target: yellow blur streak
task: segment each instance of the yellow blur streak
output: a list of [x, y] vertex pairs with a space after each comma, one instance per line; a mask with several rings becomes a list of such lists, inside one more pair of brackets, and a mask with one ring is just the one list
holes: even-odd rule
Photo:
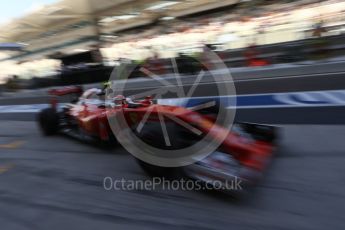
[[14, 167], [13, 165], [2, 165], [4, 166], [0, 166], [0, 174], [2, 174], [6, 172]]
[[0, 148], [7, 149], [13, 149], [18, 148], [24, 144], [26, 142], [22, 141], [16, 141], [6, 144], [0, 144]]

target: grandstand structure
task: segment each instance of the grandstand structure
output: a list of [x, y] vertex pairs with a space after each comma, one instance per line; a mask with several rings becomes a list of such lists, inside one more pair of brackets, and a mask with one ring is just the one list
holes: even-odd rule
[[132, 0], [60, 0], [54, 4], [48, 5], [32, 12], [20, 18], [14, 19], [7, 24], [0, 26], [0, 43], [14, 42], [26, 46], [21, 52], [4, 52], [0, 53], [0, 65], [3, 69], [0, 78], [4, 78], [8, 75], [18, 75], [27, 78], [31, 78], [33, 73], [38, 76], [52, 74], [58, 63], [48, 60], [51, 55], [58, 53], [62, 53], [68, 55], [93, 49], [116, 41], [114, 40], [121, 31], [128, 30], [142, 26], [153, 24], [158, 20], [177, 17], [238, 3], [240, 0], [226, 0], [222, 1], [210, 0], [178, 0], [174, 1], [168, 0], [142, 0], [138, 1]]
[[13, 55], [13, 58], [19, 61], [42, 58], [55, 52], [70, 53], [86, 50], [93, 46], [99, 45], [99, 41], [103, 38], [108, 39], [113, 37], [114, 33], [140, 26], [148, 25], [163, 17], [176, 17], [237, 3], [237, 0], [227, 0], [223, 1], [207, 0], [164, 1], [152, 0], [142, 0], [138, 1], [128, 0], [64, 0], [45, 7], [15, 20], [8, 24], [0, 27], [0, 42], [15, 42], [26, 44], [26, 52], [19, 55]]
[[[58, 54], [72, 55], [100, 48], [105, 60], [115, 60], [121, 58], [136, 60], [145, 59], [156, 53], [162, 58], [172, 56], [184, 49], [188, 49], [193, 52], [194, 48], [206, 43], [211, 44], [221, 44], [223, 49], [236, 49], [245, 47], [254, 43], [261, 45], [301, 40], [310, 35], [316, 21], [322, 19], [326, 26], [335, 28], [326, 32], [331, 35], [342, 34], [345, 30], [344, 22], [345, 2], [336, 0], [320, 1], [315, 0], [287, 1], [284, 6], [285, 11], [281, 11], [280, 1], [250, 0], [139, 0], [60, 0], [54, 4], [48, 5], [32, 12], [20, 18], [14, 19], [9, 23], [0, 27], [0, 43], [17, 43], [25, 46], [21, 51], [0, 53], [0, 67], [2, 71], [0, 75], [0, 80], [7, 76], [15, 75], [26, 78], [45, 76], [55, 74], [60, 62], [50, 59]], [[255, 8], [250, 6], [253, 2], [272, 2]], [[207, 17], [205, 12], [209, 12]]]

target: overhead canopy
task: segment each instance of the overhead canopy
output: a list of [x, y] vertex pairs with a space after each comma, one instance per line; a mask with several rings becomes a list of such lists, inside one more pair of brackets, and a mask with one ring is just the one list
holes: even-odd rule
[[20, 18], [13, 20], [9, 23], [0, 27], [0, 42], [15, 42], [33, 39], [52, 29], [86, 20], [96, 20], [107, 22], [104, 18], [108, 18], [108, 23], [102, 23], [105, 28], [129, 23], [136, 24], [140, 22], [153, 20], [163, 15], [176, 17], [186, 14], [197, 12], [211, 8], [232, 4], [240, 1], [238, 0], [225, 0], [221, 1], [215, 0], [150, 0], [142, 0], [138, 1], [134, 0], [63, 0], [53, 4], [49, 5], [36, 10]]
[[28, 45], [25, 48], [26, 53], [13, 56], [12, 57], [19, 61], [29, 59], [39, 59], [55, 52], [64, 52], [73, 53], [78, 50], [86, 50], [90, 47], [99, 43], [99, 38], [105, 36], [113, 37], [115, 32], [117, 36], [120, 31], [126, 30], [140, 26], [146, 26], [162, 18], [173, 18], [237, 3], [241, 0], [238, 0], [141, 0], [61, 0], [56, 3], [42, 7], [20, 18], [14, 19], [7, 24], [0, 26], [0, 42], [13, 43], [23, 43]]
[[12, 50], [17, 51], [21, 50], [24, 46], [23, 44], [13, 43], [0, 43], [0, 49], [1, 51], [5, 51]]

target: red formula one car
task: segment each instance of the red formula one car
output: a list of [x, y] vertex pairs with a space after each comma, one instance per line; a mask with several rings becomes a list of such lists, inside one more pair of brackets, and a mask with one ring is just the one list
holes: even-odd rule
[[[44, 135], [52, 135], [60, 132], [84, 140], [94, 140], [111, 143], [116, 142], [116, 138], [111, 129], [108, 118], [123, 114], [129, 127], [136, 128], [149, 109], [151, 112], [148, 121], [149, 125], [136, 135], [145, 142], [158, 148], [165, 148], [162, 130], [156, 127], [159, 123], [158, 112], [170, 117], [177, 117], [183, 121], [204, 132], [209, 132], [216, 138], [217, 134], [210, 130], [210, 126], [215, 125], [212, 115], [193, 111], [183, 107], [155, 104], [150, 97], [135, 102], [122, 96], [117, 96], [110, 100], [106, 101], [102, 89], [91, 89], [84, 92], [78, 87], [67, 87], [62, 89], [49, 91], [53, 98], [50, 107], [39, 112], [38, 121]], [[218, 181], [218, 189], [231, 189], [226, 186], [229, 180], [242, 180], [246, 184], [253, 184], [257, 182], [267, 167], [273, 155], [275, 147], [276, 129], [270, 126], [244, 123], [234, 124], [231, 132], [227, 131], [227, 136], [217, 150], [206, 158], [194, 164], [180, 168], [170, 168], [157, 166], [138, 160], [145, 171], [153, 175], [166, 175], [181, 172], [189, 177], [208, 184]], [[171, 122], [167, 126], [169, 131], [173, 132], [170, 148], [181, 148], [189, 145], [199, 139], [193, 133], [176, 123]], [[78, 97], [72, 102], [59, 107], [56, 101], [57, 96], [74, 95]], [[217, 132], [225, 132], [224, 128], [218, 127]]]

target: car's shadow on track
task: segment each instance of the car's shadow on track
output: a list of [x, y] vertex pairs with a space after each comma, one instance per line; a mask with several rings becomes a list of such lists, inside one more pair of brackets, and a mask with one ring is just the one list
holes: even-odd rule
[[[91, 140], [87, 141], [83, 140], [73, 137], [63, 134], [58, 134], [57, 136], [64, 139], [73, 141], [74, 142], [80, 144], [85, 145], [96, 150], [99, 152], [106, 154], [126, 154], [121, 145], [115, 142], [116, 143], [108, 142], [104, 142], [97, 140]], [[55, 138], [53, 137], [52, 137], [50, 138]], [[122, 150], [120, 151], [117, 150]]]

